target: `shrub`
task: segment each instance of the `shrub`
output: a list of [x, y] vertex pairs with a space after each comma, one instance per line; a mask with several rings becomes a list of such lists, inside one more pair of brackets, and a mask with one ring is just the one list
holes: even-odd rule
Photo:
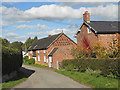
[[29, 64], [35, 64], [35, 60], [36, 59], [33, 58], [29, 59]]
[[22, 59], [26, 61], [24, 62], [26, 62], [30, 61], [28, 60], [28, 56], [26, 56]]
[[96, 75], [94, 76], [99, 77], [101, 73], [101, 71], [99, 70], [93, 70], [89, 68], [88, 69], [87, 68], [85, 72], [91, 75]]
[[65, 69], [68, 67], [71, 67], [71, 70], [78, 69], [78, 71], [83, 72], [87, 71], [85, 70], [89, 68], [93, 70], [93, 71], [100, 70], [101, 71], [101, 75], [106, 76], [107, 78], [107, 76], [112, 74], [118, 78], [120, 78], [120, 72], [117, 70], [120, 70], [120, 64], [117, 63], [120, 63], [120, 59], [119, 58], [117, 59], [112, 58], [114, 59], [97, 59], [93, 58], [95, 59], [91, 58], [93, 59], [82, 59], [68, 60], [63, 60], [62, 63], [62, 68]]
[[7, 47], [3, 46], [2, 47], [2, 75], [8, 74], [18, 69], [22, 66], [22, 60], [23, 60], [22, 56], [22, 52], [20, 50]]

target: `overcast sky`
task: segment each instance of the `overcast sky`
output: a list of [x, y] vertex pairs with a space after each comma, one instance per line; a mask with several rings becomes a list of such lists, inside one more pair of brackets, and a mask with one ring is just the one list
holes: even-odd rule
[[22, 2], [24, 1], [18, 2], [2, 2], [2, 5], [0, 5], [0, 14], [3, 16], [0, 16], [1, 18], [0, 26], [2, 26], [2, 37], [7, 39], [11, 41], [11, 42], [16, 41], [20, 41], [24, 42], [28, 37], [32, 37], [36, 36], [40, 39], [41, 38], [46, 37], [50, 34], [56, 34], [62, 32], [62, 31], [75, 41], [77, 40], [73, 38], [73, 37], [81, 24], [83, 20], [83, 14], [86, 10], [87, 11], [90, 13], [90, 17], [91, 21], [114, 21], [118, 20], [118, 3], [116, 2], [79, 2], [76, 0], [74, 2], [68, 1], [69, 2], [64, 2], [64, 0], [60, 0], [63, 2]]

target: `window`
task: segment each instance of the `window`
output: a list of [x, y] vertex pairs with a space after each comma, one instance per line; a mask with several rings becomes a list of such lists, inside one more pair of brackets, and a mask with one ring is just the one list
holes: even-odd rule
[[45, 49], [44, 52], [45, 54]]
[[39, 55], [39, 51], [38, 49], [38, 53]]
[[92, 32], [91, 31], [90, 28], [86, 28], [88, 29], [88, 34]]
[[40, 61], [40, 56], [38, 54], [38, 61]]
[[29, 58], [30, 60], [30, 55]]
[[44, 56], [44, 62], [46, 62], [46, 56]]

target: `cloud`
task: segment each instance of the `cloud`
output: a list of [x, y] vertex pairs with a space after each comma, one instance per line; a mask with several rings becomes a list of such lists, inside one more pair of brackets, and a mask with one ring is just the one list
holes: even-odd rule
[[4, 35], [1, 37], [8, 39], [10, 41], [23, 41], [27, 39], [29, 37], [23, 36], [21, 36], [15, 33], [8, 33]]
[[39, 7], [32, 7], [32, 8], [25, 11], [22, 11], [14, 7], [8, 8], [3, 6], [2, 9], [2, 13], [3, 19], [4, 19], [10, 22], [20, 22], [18, 23], [25, 22], [29, 22], [33, 20], [56, 20], [73, 19], [82, 19], [83, 15], [83, 14], [86, 10], [90, 12], [91, 16], [95, 18], [95, 19], [97, 18], [101, 18], [103, 20], [107, 19], [110, 20], [117, 20], [118, 18], [118, 5], [111, 4], [104, 6], [101, 5], [96, 7], [80, 7], [79, 9], [75, 9], [69, 6], [61, 6], [53, 4], [49, 5], [43, 5]]
[[27, 33], [25, 34], [30, 37], [33, 36], [42, 36], [46, 34], [43, 32], [36, 32], [38, 33], [32, 32]]
[[71, 28], [77, 28], [79, 26], [76, 24], [71, 24], [73, 25], [69, 25], [66, 27]]
[[50, 28], [45, 25], [39, 25], [41, 24], [33, 25], [24, 25], [26, 24], [22, 25], [15, 26], [17, 30], [18, 29], [29, 29], [33, 30], [31, 29], [44, 30], [48, 29]]
[[77, 32], [75, 30], [71, 31], [73, 30], [69, 30], [62, 28], [64, 29], [61, 29], [57, 28], [59, 29], [54, 29], [50, 31], [42, 32], [34, 32], [26, 33], [26, 35], [31, 36], [38, 36], [51, 35], [57, 34], [63, 32], [68, 35], [73, 35]]
[[64, 29], [61, 29], [57, 28], [59, 29], [54, 29], [50, 31], [47, 31], [46, 33], [47, 35], [51, 34], [52, 35], [57, 34], [63, 32], [68, 35], [75, 34], [77, 32], [75, 31], [74, 31], [66, 29], [62, 28]]

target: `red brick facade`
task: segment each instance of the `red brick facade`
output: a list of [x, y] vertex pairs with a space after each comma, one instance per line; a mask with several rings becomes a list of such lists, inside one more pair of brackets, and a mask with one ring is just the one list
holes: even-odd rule
[[[92, 47], [94, 44], [94, 43], [99, 41], [103, 46], [104, 47], [108, 48], [110, 44], [111, 43], [112, 43], [114, 39], [118, 39], [118, 35], [120, 34], [116, 33], [110, 34], [105, 33], [101, 34], [97, 34], [93, 31], [95, 30], [90, 30], [91, 32], [88, 31], [89, 29], [88, 25], [84, 24], [82, 24], [80, 28], [80, 32], [78, 32], [76, 37], [77, 39], [77, 43], [78, 47], [82, 45], [83, 46], [86, 48], [92, 49]], [[83, 13], [83, 21], [87, 21], [85, 22], [90, 23], [90, 14], [87, 12], [86, 11], [84, 15]]]
[[[77, 46], [75, 42], [73, 41], [68, 37], [64, 34], [63, 34], [59, 37], [54, 41], [53, 40], [53, 44], [52, 42], [51, 45], [47, 48], [49, 49], [43, 50], [39, 50], [39, 54], [37, 49], [35, 52], [36, 52], [36, 62], [44, 65], [48, 65], [49, 64], [49, 60], [48, 55], [51, 51], [52, 49], [56, 47], [59, 48], [57, 52], [56, 52], [54, 56], [53, 54], [52, 61], [52, 65], [54, 68], [58, 68], [56, 66], [56, 62], [58, 58], [57, 57], [57, 56], [61, 56], [59, 62], [60, 60], [60, 62], [64, 59], [71, 59], [69, 58], [73, 59], [74, 58], [70, 55], [65, 56], [60, 51], [59, 53], [60, 48], [61, 50], [63, 49], [58, 47], [67, 47], [65, 46], [69, 47], [73, 48], [71, 47], [76, 47]], [[29, 51], [28, 52], [29, 59], [34, 57], [31, 56], [33, 55], [33, 51]], [[46, 62], [44, 61], [44, 57], [46, 57]], [[71, 51], [69, 50], [70, 51], [66, 50], [69, 51], [65, 53], [67, 53]], [[63, 57], [64, 56], [64, 57], [63, 59], [62, 57]], [[30, 53], [32, 52], [32, 54]], [[40, 61], [39, 59], [40, 57]]]

